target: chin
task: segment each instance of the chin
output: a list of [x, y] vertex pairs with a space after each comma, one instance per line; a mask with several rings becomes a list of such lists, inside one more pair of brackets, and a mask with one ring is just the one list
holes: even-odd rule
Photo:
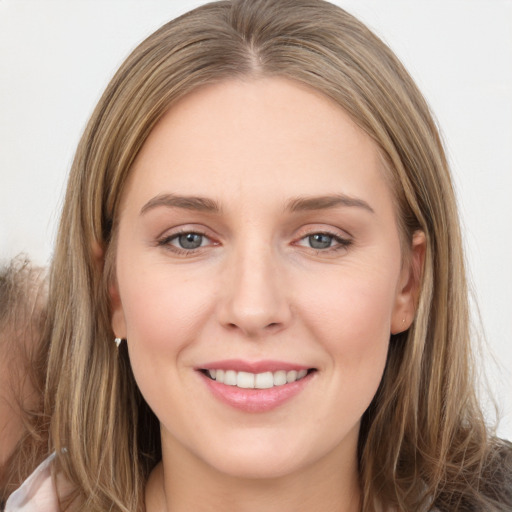
[[242, 452], [235, 458], [231, 459], [217, 460], [212, 467], [218, 472], [229, 476], [233, 478], [252, 480], [266, 480], [277, 479], [288, 476], [300, 471], [303, 467], [305, 461], [298, 461], [296, 457], [283, 457], [281, 453], [276, 456], [262, 456], [261, 453], [253, 456], [253, 454], [246, 454]]
[[203, 452], [202, 457], [204, 462], [216, 471], [234, 478], [259, 480], [268, 479], [277, 479], [298, 473], [310, 466], [330, 452], [333, 447], [324, 445], [307, 439], [288, 439], [278, 436], [271, 438], [262, 435], [258, 440], [257, 436], [247, 436], [249, 441], [233, 440], [224, 445], [217, 442], [214, 450], [207, 453]]

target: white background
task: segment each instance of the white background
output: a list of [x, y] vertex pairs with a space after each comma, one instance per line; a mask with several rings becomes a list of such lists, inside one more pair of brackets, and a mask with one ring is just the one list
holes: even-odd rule
[[[498, 433], [512, 440], [512, 0], [340, 0], [335, 2], [362, 19], [387, 42], [403, 61], [426, 96], [441, 126], [454, 175], [462, 218], [470, 277], [482, 320], [481, 328], [475, 306], [475, 322], [479, 332], [483, 332], [489, 345], [478, 365], [485, 368], [503, 417]], [[202, 3], [196, 0], [117, 0], [0, 0], [0, 260], [5, 260], [23, 251], [39, 264], [47, 264], [50, 258], [66, 177], [78, 139], [93, 108], [111, 76], [127, 55], [141, 40], [166, 21]]]

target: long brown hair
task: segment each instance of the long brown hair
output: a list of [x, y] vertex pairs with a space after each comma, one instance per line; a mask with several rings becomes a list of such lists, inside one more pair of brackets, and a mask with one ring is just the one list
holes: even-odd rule
[[45, 456], [47, 452], [48, 420], [42, 413], [45, 376], [46, 372], [46, 348], [44, 338], [44, 324], [46, 316], [46, 302], [47, 290], [44, 269], [33, 265], [25, 255], [19, 255], [0, 269], [0, 338], [1, 378], [0, 399], [7, 417], [1, 418], [2, 428], [6, 426], [4, 422], [12, 422], [10, 427], [18, 439], [8, 438], [9, 444], [1, 447], [5, 458], [0, 465], [0, 508], [10, 493], [16, 489]]
[[379, 389], [362, 422], [359, 444], [359, 463], [364, 512], [371, 512], [377, 503], [403, 511], [427, 509], [434, 506], [441, 510], [506, 510], [499, 497], [506, 471], [500, 472], [496, 459], [506, 452], [488, 434], [474, 393], [465, 269], [454, 193], [442, 143], [426, 102], [393, 52], [360, 22], [341, 9], [321, 0], [232, 0], [207, 4], [163, 26], [134, 50], [115, 75], [98, 104], [80, 142], [71, 170], [52, 270], [49, 308], [51, 329], [46, 410], [52, 417], [51, 435], [61, 471], [75, 484], [83, 510], [142, 511], [145, 480], [160, 456], [158, 422], [141, 397], [131, 372], [126, 350], [116, 353], [109, 315], [108, 289], [114, 274], [115, 234], [119, 203], [132, 163], [154, 125], [179, 98], [204, 84], [240, 77], [279, 76], [301, 82], [331, 98], [379, 145], [394, 191], [402, 238], [408, 246], [416, 229], [426, 234], [427, 247], [415, 322], [407, 332], [392, 336], [386, 369]]

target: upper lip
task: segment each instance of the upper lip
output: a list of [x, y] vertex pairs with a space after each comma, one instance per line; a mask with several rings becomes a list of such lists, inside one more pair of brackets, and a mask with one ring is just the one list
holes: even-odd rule
[[247, 361], [236, 359], [226, 360], [209, 362], [196, 368], [199, 370], [211, 370], [215, 369], [240, 371], [252, 373], [277, 372], [275, 371], [283, 370], [287, 371], [296, 370], [310, 369], [311, 366], [288, 362], [273, 360]]

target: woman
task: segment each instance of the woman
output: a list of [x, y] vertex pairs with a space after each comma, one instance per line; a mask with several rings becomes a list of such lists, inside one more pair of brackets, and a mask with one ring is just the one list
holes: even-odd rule
[[[257, 0], [210, 3], [167, 24], [141, 44], [123, 64], [100, 100], [79, 146], [70, 177], [52, 269], [49, 308], [51, 336], [45, 409], [52, 416], [51, 437], [57, 486], [63, 508], [73, 510], [334, 510], [507, 510], [510, 506], [510, 448], [488, 434], [474, 394], [469, 345], [467, 294], [455, 200], [442, 144], [426, 103], [394, 54], [364, 26], [342, 10], [322, 1]], [[23, 501], [23, 492], [11, 498], [7, 511]]]

